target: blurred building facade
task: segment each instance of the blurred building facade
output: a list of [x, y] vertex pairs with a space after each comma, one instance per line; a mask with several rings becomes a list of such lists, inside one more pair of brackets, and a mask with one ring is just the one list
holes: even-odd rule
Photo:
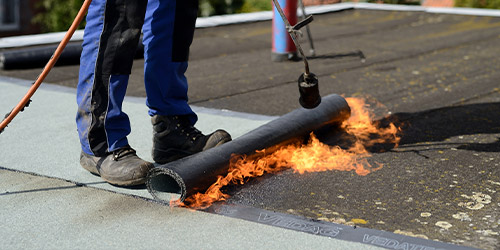
[[35, 3], [36, 5], [37, 0], [0, 0], [0, 37], [11, 36], [16, 35], [31, 34], [39, 32], [39, 28], [32, 23], [32, 19], [36, 12]]

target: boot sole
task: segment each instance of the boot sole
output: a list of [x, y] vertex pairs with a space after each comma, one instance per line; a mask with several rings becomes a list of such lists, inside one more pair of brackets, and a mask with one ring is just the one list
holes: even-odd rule
[[102, 176], [101, 177], [101, 178], [110, 184], [118, 186], [134, 186], [141, 185], [146, 183], [146, 178], [142, 178], [133, 180], [123, 181], [116, 181], [108, 179]]

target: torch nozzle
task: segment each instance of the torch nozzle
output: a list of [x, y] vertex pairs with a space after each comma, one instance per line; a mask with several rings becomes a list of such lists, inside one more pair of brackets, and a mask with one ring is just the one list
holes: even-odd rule
[[321, 102], [321, 97], [319, 93], [318, 80], [317, 76], [312, 73], [304, 73], [299, 77], [298, 82], [299, 91], [300, 95], [299, 102], [301, 106], [307, 109], [312, 109], [318, 106]]

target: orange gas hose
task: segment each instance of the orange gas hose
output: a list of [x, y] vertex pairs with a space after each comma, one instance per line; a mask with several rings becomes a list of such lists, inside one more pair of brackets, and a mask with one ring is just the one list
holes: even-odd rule
[[26, 94], [21, 100], [14, 108], [4, 119], [0, 124], [0, 134], [4, 129], [14, 118], [19, 112], [29, 105], [30, 99], [36, 91], [55, 64], [66, 46], [84, 17], [90, 5], [92, 0], [85, 0], [76, 17], [52, 56], [46, 65], [41, 73], [37, 78]]

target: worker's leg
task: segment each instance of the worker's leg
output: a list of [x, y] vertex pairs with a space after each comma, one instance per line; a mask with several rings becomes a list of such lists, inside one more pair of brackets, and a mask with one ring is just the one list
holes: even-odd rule
[[83, 167], [92, 173], [100, 175], [103, 179], [113, 184], [126, 186], [131, 185], [144, 184], [147, 172], [154, 166], [138, 157], [135, 152], [128, 144], [127, 136], [130, 132], [130, 125], [128, 117], [122, 110], [122, 105], [134, 56], [139, 40], [147, 4], [147, 0], [93, 0], [88, 12], [84, 38], [77, 95], [78, 111], [76, 119], [82, 150], [80, 157], [80, 162]]
[[219, 130], [209, 135], [204, 135], [194, 127], [197, 117], [188, 104], [188, 85], [185, 75], [189, 51], [193, 38], [198, 7], [198, 0], [149, 0], [145, 21], [143, 29], [144, 37], [143, 41], [145, 49], [145, 82], [149, 112], [152, 117], [153, 131], [153, 143], [152, 158], [159, 163], [164, 163], [211, 148], [231, 140], [230, 135], [223, 130]]
[[188, 115], [193, 125], [198, 119], [189, 106], [187, 94], [188, 90], [188, 86], [186, 78], [184, 74], [188, 65], [188, 55], [193, 36], [198, 7], [198, 0], [149, 0], [143, 31], [144, 35], [145, 79], [145, 84], [147, 96], [147, 103], [150, 115]]
[[134, 56], [140, 36], [143, 23], [147, 0], [94, 0], [89, 8], [84, 35], [83, 50], [81, 60], [79, 80], [77, 91], [77, 101], [78, 105], [77, 124], [83, 151], [89, 155], [102, 156], [114, 150], [128, 145], [126, 136], [130, 133], [130, 126], [128, 117], [121, 109], [126, 90]]

